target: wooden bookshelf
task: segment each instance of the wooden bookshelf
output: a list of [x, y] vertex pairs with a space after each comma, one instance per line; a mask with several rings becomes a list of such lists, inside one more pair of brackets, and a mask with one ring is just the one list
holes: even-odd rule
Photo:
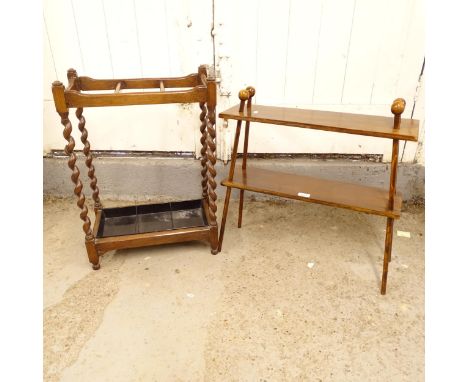
[[[255, 192], [347, 209], [386, 217], [387, 221], [381, 290], [381, 295], [386, 293], [388, 269], [391, 258], [394, 220], [401, 216], [402, 195], [396, 191], [399, 140], [418, 141], [419, 121], [401, 118], [406, 102], [400, 98], [394, 101], [391, 107], [394, 118], [387, 117], [357, 114], [257, 105], [253, 105], [252, 100], [256, 90], [252, 87], [239, 91], [240, 104], [220, 113], [220, 118], [237, 120], [237, 124], [229, 176], [220, 183], [227, 187], [217, 251], [221, 251], [232, 187], [240, 190], [238, 227], [242, 227], [242, 216], [245, 191]], [[263, 123], [273, 125], [279, 125], [391, 139], [392, 143], [392, 159], [390, 169], [390, 181], [389, 189], [385, 189], [310, 177], [252, 167], [247, 167], [247, 158], [250, 123]], [[245, 128], [242, 165], [235, 167], [242, 124]]]

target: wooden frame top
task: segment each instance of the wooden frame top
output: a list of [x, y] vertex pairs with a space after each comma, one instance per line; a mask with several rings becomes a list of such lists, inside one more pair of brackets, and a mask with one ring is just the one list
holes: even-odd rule
[[418, 141], [419, 129], [419, 121], [410, 119], [401, 119], [400, 129], [394, 129], [394, 117], [388, 117], [358, 114], [323, 111], [304, 109], [256, 105], [252, 105], [251, 109], [247, 108], [243, 111], [239, 111], [239, 105], [236, 105], [218, 114], [220, 118], [242, 121], [255, 122], [304, 128], [360, 135], [412, 141]]
[[[78, 76], [74, 68], [67, 71], [68, 84], [66, 88], [60, 81], [53, 82], [52, 90], [57, 112], [66, 112], [68, 108], [141, 105], [176, 103], [199, 103], [208, 101], [208, 83], [215, 83], [215, 79], [209, 77], [205, 66], [200, 66], [198, 72], [181, 77], [147, 78], [119, 79], [95, 79], [84, 76]], [[143, 89], [147, 91], [137, 91]]]

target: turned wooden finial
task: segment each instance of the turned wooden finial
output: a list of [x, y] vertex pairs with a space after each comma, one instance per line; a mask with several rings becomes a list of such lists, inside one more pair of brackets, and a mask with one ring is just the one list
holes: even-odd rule
[[252, 101], [252, 99], [255, 94], [255, 88], [251, 86], [247, 86], [245, 90], [248, 92], [249, 96], [247, 104], [247, 108], [250, 112], [251, 109]]
[[52, 84], [53, 87], [62, 87], [63, 85], [63, 83], [62, 82], [57, 80], [58, 81], [54, 81]]
[[67, 78], [69, 79], [78, 77], [77, 76], [77, 71], [75, 69], [71, 68], [67, 70]]
[[239, 91], [239, 98], [241, 101], [245, 101], [249, 99], [250, 94], [249, 90], [245, 89], [243, 89]]
[[398, 98], [394, 100], [392, 105], [391, 108], [391, 112], [396, 115], [400, 115], [404, 112], [406, 104], [406, 101], [402, 98]]
[[406, 101], [402, 98], [398, 98], [393, 101], [391, 108], [391, 111], [394, 115], [394, 124], [393, 128], [395, 129], [399, 129], [400, 125], [401, 118], [401, 114], [405, 111]]
[[255, 94], [256, 91], [254, 87], [250, 86], [249, 85], [246, 89], [249, 93], [249, 98], [252, 98]]

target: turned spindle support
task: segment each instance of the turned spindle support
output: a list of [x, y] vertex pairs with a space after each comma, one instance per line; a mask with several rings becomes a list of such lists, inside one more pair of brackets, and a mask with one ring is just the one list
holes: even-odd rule
[[[226, 221], [228, 211], [231, 192], [231, 187], [228, 186], [226, 189], [225, 199], [221, 224], [220, 231], [218, 246], [218, 252], [222, 251], [222, 244], [224, 236]], [[242, 122], [240, 119], [237, 123], [233, 148], [232, 152], [230, 169], [228, 177], [229, 181], [232, 181], [234, 175], [236, 159], [237, 159], [237, 152]], [[247, 89], [242, 89], [238, 94], [240, 101], [239, 112], [244, 112], [245, 102], [249, 99], [250, 93]]]
[[[249, 135], [250, 121], [246, 121], [245, 126], [244, 144], [243, 151], [242, 171], [246, 170], [247, 159], [248, 149], [248, 143]], [[240, 192], [239, 208], [238, 219], [238, 228], [241, 228], [242, 224], [243, 207], [244, 199], [244, 192], [243, 188]], [[252, 99], [255, 94], [255, 88], [249, 85], [246, 89], [249, 93], [249, 97], [247, 103], [247, 113], [251, 115]]]
[[[386, 290], [388, 271], [388, 266], [391, 261], [391, 257], [393, 236], [394, 218], [387, 218], [386, 233], [382, 275], [381, 288], [381, 294], [386, 295]], [[396, 190], [397, 172], [399, 148], [399, 139], [393, 139], [391, 166], [389, 192], [389, 210], [393, 210], [394, 206]], [[395, 99], [391, 107], [391, 111], [394, 115], [394, 123], [393, 127], [396, 131], [400, 128], [401, 116], [405, 109], [406, 103], [404, 99], [400, 98]]]

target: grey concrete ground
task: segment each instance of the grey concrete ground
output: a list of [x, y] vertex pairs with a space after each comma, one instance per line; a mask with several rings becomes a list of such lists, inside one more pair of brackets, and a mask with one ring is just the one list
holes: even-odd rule
[[236, 228], [237, 201], [232, 201], [223, 252], [213, 257], [206, 243], [190, 243], [111, 252], [103, 257], [101, 271], [92, 271], [86, 256], [80, 222], [74, 199], [47, 199], [44, 204], [44, 374], [46, 381], [383, 381], [424, 381], [424, 213], [421, 207], [406, 207], [401, 219], [396, 222], [394, 229], [411, 232], [411, 239], [395, 235], [393, 260], [390, 266], [387, 296], [380, 296], [379, 289], [385, 230], [385, 218], [317, 205], [283, 200], [250, 201], [246, 204], [243, 229]]

